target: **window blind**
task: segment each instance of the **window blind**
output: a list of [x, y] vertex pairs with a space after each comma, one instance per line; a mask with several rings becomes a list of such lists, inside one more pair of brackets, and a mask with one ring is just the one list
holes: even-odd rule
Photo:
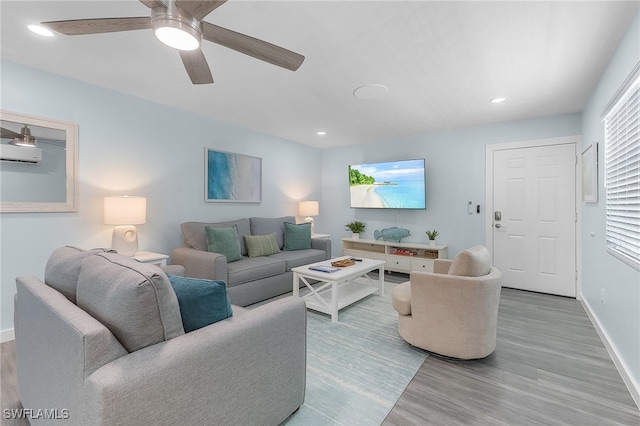
[[605, 178], [606, 200], [606, 239], [607, 249], [635, 267], [640, 266], [640, 77], [636, 77], [635, 81], [627, 89], [607, 113], [604, 119], [605, 133]]

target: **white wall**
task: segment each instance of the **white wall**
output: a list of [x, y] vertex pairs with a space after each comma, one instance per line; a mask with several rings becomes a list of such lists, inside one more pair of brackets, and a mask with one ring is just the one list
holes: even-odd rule
[[[77, 213], [3, 213], [0, 218], [1, 301], [0, 330], [13, 329], [13, 296], [15, 292], [15, 276], [29, 273], [42, 278], [48, 256], [57, 247], [68, 244], [88, 248], [109, 246], [112, 227], [102, 223], [103, 196], [125, 194], [147, 196], [147, 224], [139, 225], [140, 249], [168, 253], [181, 243], [180, 223], [190, 220], [214, 221], [254, 216], [297, 215], [297, 201], [303, 199], [320, 199], [320, 156], [316, 149], [143, 100], [9, 62], [2, 61], [1, 104], [3, 110], [79, 123], [79, 209]], [[263, 200], [261, 204], [204, 203], [204, 146], [227, 151], [261, 157], [263, 170]]]
[[[599, 142], [598, 180], [599, 194], [599, 203], [582, 203], [582, 251], [583, 257], [582, 280], [583, 299], [596, 317], [609, 341], [625, 366], [628, 373], [635, 382], [636, 393], [640, 391], [640, 272], [607, 253], [605, 239], [604, 143], [604, 131], [601, 119], [601, 114], [607, 104], [640, 59], [640, 13], [638, 13], [630, 25], [625, 36], [593, 93], [583, 113], [583, 142], [585, 147], [593, 142]], [[605, 305], [600, 301], [603, 289], [605, 293]]]
[[[353, 146], [345, 148], [325, 149], [322, 153], [322, 200], [321, 209], [322, 227], [316, 226], [318, 232], [331, 233], [334, 253], [341, 253], [341, 238], [350, 236], [350, 232], [344, 229], [344, 224], [355, 219], [366, 223], [365, 238], [373, 238], [373, 230], [396, 226], [409, 229], [412, 235], [402, 241], [409, 242], [427, 242], [426, 230], [435, 228], [439, 230], [438, 244], [447, 244], [450, 258], [460, 251], [473, 245], [485, 243], [485, 146], [489, 144], [575, 135], [581, 133], [581, 114], [566, 115], [515, 122], [509, 122], [418, 136], [363, 146]], [[349, 208], [348, 165], [380, 161], [386, 161], [425, 157], [427, 169], [427, 209], [405, 211], [354, 209]], [[467, 210], [468, 200], [481, 207], [480, 214], [468, 215]]]

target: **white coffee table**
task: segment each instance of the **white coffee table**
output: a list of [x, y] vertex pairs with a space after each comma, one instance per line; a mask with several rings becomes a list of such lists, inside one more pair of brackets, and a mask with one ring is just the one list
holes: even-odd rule
[[[335, 272], [330, 273], [317, 271], [309, 268], [313, 266], [331, 266], [331, 262], [346, 258], [341, 257], [298, 267], [292, 269], [293, 275], [293, 296], [299, 297], [300, 282], [304, 283], [311, 292], [303, 296], [306, 303], [307, 308], [331, 315], [331, 322], [338, 322], [338, 311], [362, 299], [371, 294], [376, 293], [383, 295], [384, 291], [384, 269], [385, 261], [380, 260], [364, 259], [357, 261], [354, 265], [342, 268]], [[378, 269], [378, 278], [375, 280], [368, 276], [368, 273]], [[308, 279], [321, 281], [315, 288], [309, 283]]]

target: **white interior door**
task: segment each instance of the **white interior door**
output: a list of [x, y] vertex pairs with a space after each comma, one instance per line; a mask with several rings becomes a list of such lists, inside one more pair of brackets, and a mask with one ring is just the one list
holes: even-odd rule
[[565, 296], [576, 297], [576, 227], [575, 174], [576, 162], [575, 143], [566, 144], [493, 150], [493, 194], [491, 218], [492, 222], [494, 264], [503, 274], [502, 286]]

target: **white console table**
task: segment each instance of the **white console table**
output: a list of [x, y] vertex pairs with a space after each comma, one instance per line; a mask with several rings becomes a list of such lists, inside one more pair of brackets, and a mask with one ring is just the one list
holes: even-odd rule
[[397, 242], [367, 239], [342, 238], [343, 255], [359, 258], [364, 258], [382, 260], [386, 262], [385, 269], [390, 271], [406, 273], [413, 271], [418, 271], [433, 272], [433, 259], [447, 259], [447, 247], [443, 245], [433, 245], [421, 243]]

